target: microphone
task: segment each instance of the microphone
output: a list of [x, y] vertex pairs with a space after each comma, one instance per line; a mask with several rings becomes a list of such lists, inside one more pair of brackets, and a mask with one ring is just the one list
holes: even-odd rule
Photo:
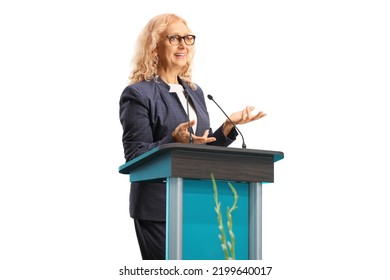
[[207, 95], [208, 99], [212, 100], [219, 108], [222, 112], [227, 118], [234, 127], [239, 133], [242, 139], [242, 148], [244, 148], [245, 150], [246, 146], [245, 141], [243, 135], [236, 125], [234, 123], [230, 118], [225, 112], [218, 104], [213, 98], [211, 95]]
[[186, 89], [184, 87], [184, 93], [186, 100], [186, 107], [188, 119], [188, 124], [189, 128], [188, 126], [189, 136], [189, 143], [194, 143], [193, 137], [192, 135], [192, 131], [190, 118], [189, 107], [189, 95]]

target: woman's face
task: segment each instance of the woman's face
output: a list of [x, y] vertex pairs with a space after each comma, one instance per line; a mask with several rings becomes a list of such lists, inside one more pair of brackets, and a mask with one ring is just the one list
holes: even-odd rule
[[181, 36], [190, 35], [190, 32], [184, 23], [180, 21], [178, 21], [170, 24], [162, 35], [160, 40], [156, 49], [159, 59], [159, 68], [167, 72], [170, 71], [179, 71], [185, 66], [187, 61], [187, 57], [192, 50], [193, 46], [185, 43], [182, 38], [178, 45], [174, 45], [169, 42], [168, 36], [177, 35]]

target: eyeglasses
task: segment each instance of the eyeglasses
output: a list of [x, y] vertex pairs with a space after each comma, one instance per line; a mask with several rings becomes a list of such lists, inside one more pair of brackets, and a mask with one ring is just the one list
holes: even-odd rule
[[171, 45], [179, 45], [184, 39], [185, 44], [188, 45], [194, 45], [196, 36], [194, 35], [187, 35], [183, 36], [177, 35], [168, 35], [167, 37]]

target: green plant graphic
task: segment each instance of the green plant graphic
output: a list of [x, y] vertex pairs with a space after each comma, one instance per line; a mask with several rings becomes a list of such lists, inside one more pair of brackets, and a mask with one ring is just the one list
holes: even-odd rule
[[227, 240], [225, 231], [223, 221], [221, 210], [221, 203], [219, 202], [217, 185], [213, 174], [211, 172], [211, 177], [214, 193], [214, 197], [215, 205], [214, 209], [217, 214], [218, 226], [220, 233], [218, 236], [220, 240], [222, 249], [226, 260], [235, 260], [235, 236], [233, 230], [233, 223], [232, 212], [237, 209], [237, 205], [239, 197], [236, 190], [230, 182], [227, 182], [234, 196], [234, 202], [231, 208], [227, 207], [227, 224], [228, 232], [230, 237], [230, 241]]

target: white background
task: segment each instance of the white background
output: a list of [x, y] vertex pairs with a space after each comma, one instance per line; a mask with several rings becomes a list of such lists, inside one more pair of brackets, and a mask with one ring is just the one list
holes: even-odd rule
[[[126, 265], [132, 268], [143, 265], [128, 210], [129, 177], [117, 173], [118, 166], [124, 163], [118, 109], [119, 96], [125, 86], [136, 37], [150, 18], [158, 14], [172, 12], [184, 17], [197, 37], [197, 52], [195, 58], [194, 80], [228, 112], [240, 110], [250, 104], [268, 114], [264, 119], [239, 128], [244, 134], [248, 148], [283, 151], [286, 157], [275, 165], [275, 183], [264, 186], [263, 261], [222, 263], [226, 265], [274, 266], [269, 279], [389, 279], [389, 171], [388, 103], [390, 68], [389, 10], [384, 1], [302, 1], [150, 1], [64, 1], [2, 1], [0, 5], [0, 121], [1, 127], [0, 168], [0, 279], [128, 279], [118, 275], [118, 270]], [[225, 118], [215, 105], [208, 101], [213, 129], [217, 128]], [[182, 265], [211, 268], [221, 262], [178, 262]], [[156, 267], [176, 264], [169, 262], [148, 262], [147, 266]], [[241, 147], [239, 139], [232, 146]]]

